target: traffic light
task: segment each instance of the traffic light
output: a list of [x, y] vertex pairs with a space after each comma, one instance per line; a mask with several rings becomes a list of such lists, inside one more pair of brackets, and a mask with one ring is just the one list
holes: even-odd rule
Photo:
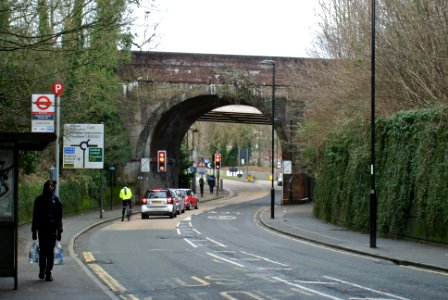
[[215, 155], [215, 165], [216, 169], [220, 169], [221, 167], [221, 154], [217, 153]]
[[166, 172], [166, 159], [167, 161], [166, 151], [164, 150], [160, 150], [158, 151], [158, 155], [157, 164], [158, 172]]

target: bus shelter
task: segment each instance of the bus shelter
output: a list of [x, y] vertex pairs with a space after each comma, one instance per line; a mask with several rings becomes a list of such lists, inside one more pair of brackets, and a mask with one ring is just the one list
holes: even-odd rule
[[18, 155], [18, 151], [41, 151], [51, 142], [56, 140], [56, 134], [52, 133], [4, 133], [0, 132], [0, 242], [0, 277], [14, 277], [14, 289], [17, 289], [18, 257], [18, 172], [19, 174]]

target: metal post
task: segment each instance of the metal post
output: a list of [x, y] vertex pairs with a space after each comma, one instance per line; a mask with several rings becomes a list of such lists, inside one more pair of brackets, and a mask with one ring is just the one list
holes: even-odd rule
[[104, 206], [103, 191], [103, 187], [102, 174], [103, 170], [101, 168], [99, 171], [99, 178], [100, 188], [99, 192], [100, 202], [100, 217], [102, 220], [103, 216]]
[[375, 122], [375, 26], [375, 0], [371, 0], [371, 23], [372, 21], [371, 30], [372, 30], [371, 35], [371, 180], [370, 203], [370, 248], [376, 248], [376, 232], [377, 210], [377, 201], [375, 187]]
[[60, 166], [60, 150], [59, 152], [60, 146], [60, 96], [57, 96], [56, 99], [56, 131], [55, 152], [55, 159], [56, 171], [55, 178], [56, 184], [55, 191], [55, 195], [59, 197], [59, 188], [60, 184], [59, 180]]
[[272, 96], [271, 105], [272, 103], [271, 112], [271, 167], [271, 219], [274, 219], [275, 193], [274, 186], [274, 149], [275, 151], [274, 144], [274, 133], [275, 133], [274, 129], [275, 117], [274, 119], [275, 113], [275, 68], [276, 62], [273, 60], [264, 60], [260, 62], [263, 64], [272, 65]]
[[275, 201], [274, 180], [274, 133], [275, 135], [274, 127], [275, 117], [274, 119], [275, 113], [275, 62], [273, 62], [272, 67], [273, 65], [272, 84], [272, 118], [271, 123], [272, 121], [271, 128], [272, 126], [271, 140], [272, 138], [271, 145], [272, 154], [271, 163], [271, 175], [272, 173], [271, 182], [271, 219], [274, 219], [274, 209]]

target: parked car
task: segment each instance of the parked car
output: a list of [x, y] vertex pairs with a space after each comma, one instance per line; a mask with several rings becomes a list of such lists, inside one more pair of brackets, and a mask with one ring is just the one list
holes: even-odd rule
[[175, 196], [176, 200], [177, 212], [178, 216], [181, 213], [185, 213], [185, 206], [183, 198], [183, 195], [179, 193], [179, 189], [173, 188], [168, 189], [173, 192]]
[[147, 219], [149, 215], [168, 215], [171, 219], [177, 216], [176, 196], [174, 192], [168, 189], [153, 189], [144, 194], [141, 200], [141, 215], [142, 219]]
[[281, 173], [278, 175], [277, 184], [279, 186], [283, 186], [283, 173]]
[[199, 199], [191, 189], [178, 189], [178, 190], [183, 192], [184, 194], [184, 200], [185, 206], [187, 210], [191, 210], [193, 206], [196, 209], [200, 208], [199, 207]]

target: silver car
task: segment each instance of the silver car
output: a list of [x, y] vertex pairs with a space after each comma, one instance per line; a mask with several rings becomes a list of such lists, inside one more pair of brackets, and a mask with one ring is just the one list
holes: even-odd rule
[[171, 218], [177, 217], [177, 211], [178, 211], [176, 202], [178, 201], [175, 192], [168, 189], [155, 189], [147, 192], [141, 199], [141, 215], [142, 219], [147, 219], [149, 215], [167, 215]]
[[172, 191], [175, 194], [176, 198], [177, 212], [178, 216], [180, 213], [185, 213], [186, 207], [185, 208], [184, 196], [184, 192], [180, 189], [173, 188], [168, 190]]

